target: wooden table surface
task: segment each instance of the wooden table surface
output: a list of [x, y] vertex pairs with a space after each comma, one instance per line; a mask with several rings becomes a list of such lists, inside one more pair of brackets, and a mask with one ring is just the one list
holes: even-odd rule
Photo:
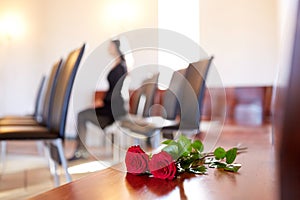
[[271, 131], [270, 126], [254, 127], [250, 128], [234, 126], [225, 126], [217, 145], [227, 148], [240, 144], [248, 147], [248, 152], [243, 154], [238, 155], [236, 162], [241, 163], [242, 167], [238, 173], [225, 172], [209, 168], [208, 175], [198, 175], [184, 174], [179, 178], [172, 181], [161, 180], [144, 176], [134, 176], [124, 172], [124, 167], [122, 164], [99, 172], [41, 194], [31, 199], [37, 200], [54, 199], [65, 200], [69, 200], [118, 199], [207, 199], [223, 199], [221, 200], [234, 199], [258, 199], [271, 200], [278, 199], [277, 185], [276, 166], [274, 149], [270, 141]]

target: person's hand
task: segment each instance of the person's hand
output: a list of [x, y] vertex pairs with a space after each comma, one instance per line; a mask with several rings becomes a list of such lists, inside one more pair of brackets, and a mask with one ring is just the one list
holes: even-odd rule
[[95, 105], [95, 108], [99, 108], [104, 106], [104, 102], [102, 100], [98, 99], [95, 101], [94, 107]]

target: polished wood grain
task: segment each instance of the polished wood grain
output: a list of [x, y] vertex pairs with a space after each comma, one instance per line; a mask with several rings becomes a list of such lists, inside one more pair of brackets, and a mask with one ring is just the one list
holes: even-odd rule
[[[207, 175], [198, 175], [184, 174], [172, 181], [161, 180], [145, 176], [135, 176], [124, 172], [124, 167], [122, 163], [112, 168], [107, 169], [73, 182], [49, 191], [32, 198], [33, 200], [60, 199], [69, 200], [96, 199], [178, 199], [220, 199], [224, 200], [239, 199], [257, 199], [272, 200], [277, 199], [277, 186], [276, 171], [273, 147], [270, 141], [271, 130], [270, 126], [264, 126], [255, 128], [251, 128], [236, 126], [225, 126], [222, 134], [217, 144], [226, 148], [239, 145], [248, 146], [248, 152], [239, 155], [236, 161], [243, 165], [239, 173], [232, 173], [211, 169], [210, 168]], [[205, 137], [201, 133], [198, 138]]]

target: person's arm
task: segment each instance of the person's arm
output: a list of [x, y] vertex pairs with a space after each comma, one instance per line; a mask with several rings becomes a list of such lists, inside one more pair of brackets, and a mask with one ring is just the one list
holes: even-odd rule
[[[123, 68], [118, 69], [120, 70], [116, 70], [116, 73], [115, 71], [114, 76], [112, 80], [111, 81], [110, 87], [112, 88], [109, 88], [113, 91], [118, 82], [123, 76], [124, 74], [125, 76], [126, 72]], [[112, 98], [112, 92], [108, 94], [107, 94], [104, 100], [104, 104], [106, 102], [111, 102]], [[118, 90], [121, 90], [121, 88], [118, 88]]]

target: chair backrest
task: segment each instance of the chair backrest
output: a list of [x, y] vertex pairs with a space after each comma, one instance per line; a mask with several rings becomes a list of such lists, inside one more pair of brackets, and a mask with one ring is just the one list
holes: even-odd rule
[[43, 125], [44, 125], [48, 126], [49, 124], [50, 116], [49, 118], [50, 106], [51, 102], [53, 98], [56, 86], [58, 76], [60, 69], [62, 65], [62, 58], [55, 63], [54, 64], [52, 68], [48, 77], [45, 89], [45, 93], [43, 99], [42, 106], [42, 114], [41, 119], [36, 119]]
[[184, 82], [185, 80], [185, 76], [186, 69], [182, 69], [182, 70], [175, 71], [172, 76], [168, 89], [165, 92], [163, 98], [163, 105], [164, 111], [167, 113], [162, 113], [162, 116], [166, 118], [166, 119], [173, 120], [175, 119], [177, 115], [180, 110], [179, 99], [181, 99], [182, 98]]
[[151, 109], [150, 111], [152, 104], [153, 106], [156, 91], [157, 89], [157, 85], [158, 81], [159, 73], [155, 74], [154, 74], [152, 78], [148, 79], [144, 82], [143, 89], [142, 97], [143, 95], [145, 98], [145, 104], [143, 110], [143, 117], [149, 117], [150, 115]]
[[85, 47], [84, 44], [82, 47], [71, 52], [68, 56], [66, 60], [63, 64], [58, 75], [57, 82], [53, 98], [50, 105], [50, 122], [49, 127], [50, 131], [54, 133], [54, 134], [58, 134], [60, 138], [64, 138], [66, 120], [67, 116], [69, 102], [72, 89], [75, 77], [83, 55]]
[[[134, 91], [134, 92], [131, 98], [132, 99], [131, 108], [131, 110], [130, 108], [132, 114], [140, 115], [143, 117], [148, 117], [150, 113], [150, 109], [153, 104], [154, 100], [155, 94], [157, 87], [158, 78], [159, 74], [154, 74], [151, 78], [144, 80], [141, 87]], [[140, 109], [141, 107], [141, 111]]]
[[200, 124], [200, 119], [204, 93], [205, 91], [205, 80], [207, 76], [211, 62], [212, 62], [213, 56], [211, 58], [192, 63], [187, 68], [185, 76], [186, 80], [184, 86], [182, 97], [180, 100], [181, 112], [180, 128], [185, 129], [198, 129]]
[[40, 82], [37, 94], [35, 101], [35, 107], [33, 115], [36, 119], [41, 113], [42, 106], [41, 106], [43, 98], [42, 99], [43, 95], [45, 86], [45, 82], [46, 78], [45, 76], [42, 76], [42, 78]]

